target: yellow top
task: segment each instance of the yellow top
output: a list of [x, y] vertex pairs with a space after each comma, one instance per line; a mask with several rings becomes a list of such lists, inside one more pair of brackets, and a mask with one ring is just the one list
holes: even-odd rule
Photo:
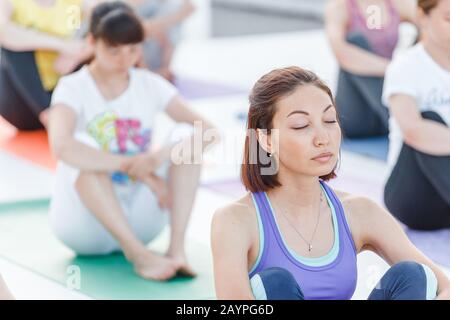
[[[13, 8], [12, 19], [13, 22], [24, 27], [48, 34], [64, 38], [69, 38], [73, 36], [76, 31], [80, 28], [81, 20], [81, 11], [82, 0], [56, 0], [52, 6], [47, 7], [37, 4], [35, 0], [10, 0]], [[50, 91], [54, 89], [60, 76], [54, 69], [54, 64], [58, 56], [58, 52], [40, 50], [36, 50], [35, 57], [37, 66], [43, 86], [46, 90]]]

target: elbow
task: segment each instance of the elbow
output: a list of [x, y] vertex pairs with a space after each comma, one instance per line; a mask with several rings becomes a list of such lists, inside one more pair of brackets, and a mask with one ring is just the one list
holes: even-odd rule
[[418, 140], [420, 136], [420, 130], [417, 129], [419, 128], [412, 126], [410, 126], [406, 128], [402, 129], [403, 139], [405, 143], [406, 144], [413, 147], [416, 145]]
[[64, 160], [65, 156], [67, 153], [69, 143], [66, 141], [58, 141], [51, 143], [51, 150], [54, 157], [59, 160]]
[[352, 64], [353, 62], [350, 55], [346, 53], [342, 50], [336, 50], [335, 53], [336, 59], [338, 63], [341, 68], [348, 71], [352, 69]]

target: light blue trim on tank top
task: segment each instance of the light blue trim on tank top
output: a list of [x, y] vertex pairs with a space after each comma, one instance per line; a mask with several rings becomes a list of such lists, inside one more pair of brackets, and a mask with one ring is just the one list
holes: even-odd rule
[[259, 265], [263, 252], [264, 248], [264, 241], [265, 243], [264, 237], [264, 233], [261, 216], [260, 212], [259, 207], [253, 194], [252, 193], [252, 197], [254, 205], [256, 209], [258, 223], [259, 235], [259, 250], [257, 259], [250, 271], [249, 274], [253, 273], [258, 265]]
[[[339, 234], [338, 221], [335, 209], [332, 202], [323, 186], [321, 185], [322, 192], [324, 192], [329, 206], [331, 210], [332, 214], [333, 225], [334, 231], [334, 241], [333, 246], [328, 253], [323, 256], [313, 258], [301, 256], [291, 249], [287, 244], [281, 232], [276, 219], [272, 205], [269, 198], [264, 191], [264, 195], [270, 207], [272, 215], [276, 224], [276, 227], [284, 246], [293, 257], [299, 262], [305, 265], [313, 267], [319, 267], [327, 265], [333, 262], [337, 257], [339, 253]], [[264, 246], [260, 243], [264, 244], [264, 231], [262, 226], [260, 213], [259, 208], [253, 196], [252, 195], [255, 206], [257, 213], [259, 230], [259, 234], [260, 244], [258, 257], [250, 272], [251, 273], [255, 270], [259, 263], [263, 252]]]

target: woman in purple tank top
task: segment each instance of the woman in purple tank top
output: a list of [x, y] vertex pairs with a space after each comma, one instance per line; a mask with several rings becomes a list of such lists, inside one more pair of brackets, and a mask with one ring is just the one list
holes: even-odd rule
[[392, 266], [384, 275], [368, 298], [378, 300], [450, 298], [450, 282], [441, 270], [410, 242], [400, 226], [388, 212], [369, 199], [333, 190], [325, 182], [334, 178], [339, 156], [342, 133], [331, 91], [314, 73], [297, 67], [291, 67], [272, 71], [256, 82], [250, 97], [247, 132], [241, 175], [242, 181], [249, 193], [242, 198], [218, 210], [214, 215], [211, 234], [216, 291], [218, 299], [351, 299], [355, 290], [357, 277], [357, 253], [371, 249]]
[[383, 104], [381, 98], [385, 72], [399, 40], [399, 23], [407, 21], [415, 24], [416, 0], [331, 0], [327, 7], [325, 17], [327, 34], [332, 48], [340, 67], [336, 95], [336, 104], [340, 114], [342, 127], [344, 135], [350, 138], [384, 135], [388, 134], [388, 110]]

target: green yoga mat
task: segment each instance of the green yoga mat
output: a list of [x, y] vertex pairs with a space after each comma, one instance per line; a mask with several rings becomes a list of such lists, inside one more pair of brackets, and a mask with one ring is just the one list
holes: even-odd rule
[[[120, 253], [105, 256], [91, 257], [78, 257], [54, 237], [48, 224], [48, 201], [41, 201], [4, 206], [0, 206], [0, 255], [6, 259], [64, 285], [72, 289], [77, 290], [95, 299], [156, 299], [169, 300], [214, 299], [214, 288], [210, 250], [205, 246], [194, 241], [186, 243], [188, 258], [194, 269], [198, 272], [198, 276], [194, 279], [178, 277], [166, 282], [151, 281], [142, 279], [135, 274], [132, 267]], [[153, 241], [149, 247], [159, 252], [163, 252], [169, 242], [167, 229], [162, 235]]]

